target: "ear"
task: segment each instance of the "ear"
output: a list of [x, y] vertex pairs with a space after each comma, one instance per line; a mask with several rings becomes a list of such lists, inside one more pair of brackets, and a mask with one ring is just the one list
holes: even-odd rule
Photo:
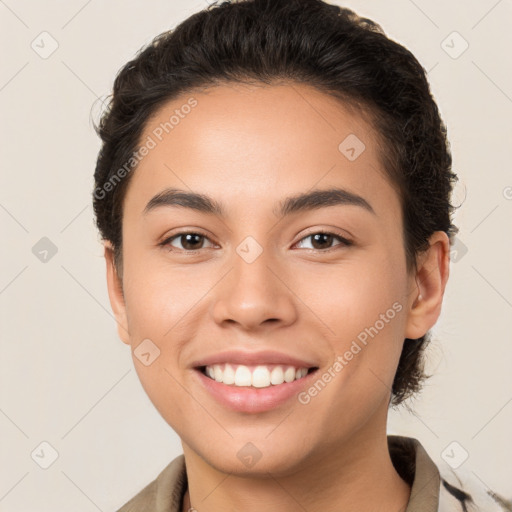
[[107, 285], [110, 302], [116, 321], [118, 334], [121, 340], [126, 344], [130, 344], [130, 338], [128, 328], [126, 310], [122, 286], [122, 278], [118, 275], [118, 271], [114, 262], [114, 252], [111, 243], [108, 241], [104, 241], [104, 253], [106, 264]]
[[410, 339], [417, 339], [425, 335], [430, 328], [435, 324], [440, 314], [445, 289], [449, 275], [450, 245], [448, 235], [442, 231], [437, 231], [429, 238], [429, 248], [419, 255], [417, 269], [413, 278], [408, 309], [408, 315], [405, 336]]

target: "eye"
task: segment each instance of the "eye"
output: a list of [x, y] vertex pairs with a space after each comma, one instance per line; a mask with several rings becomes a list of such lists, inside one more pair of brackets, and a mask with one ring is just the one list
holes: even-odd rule
[[338, 239], [341, 243], [335, 245], [351, 246], [352, 242], [341, 236], [334, 233], [322, 231], [312, 233], [301, 239], [298, 243], [300, 244], [303, 240], [312, 239], [312, 245], [311, 249], [315, 250], [319, 250], [323, 252], [327, 252], [333, 248], [331, 245], [334, 239]]
[[[179, 249], [188, 252], [196, 250], [202, 249], [202, 242], [205, 240], [209, 240], [206, 236], [199, 233], [193, 232], [180, 232], [168, 238], [159, 244], [161, 246], [168, 247], [169, 250]], [[172, 243], [176, 241], [182, 244], [182, 248], [174, 246]]]
[[[206, 236], [196, 232], [180, 232], [164, 240], [158, 245], [165, 247], [170, 251], [175, 249], [187, 252], [203, 249], [202, 245], [205, 240], [210, 240]], [[337, 234], [325, 231], [318, 231], [310, 234], [300, 240], [298, 244], [310, 238], [312, 239], [312, 245], [311, 249], [327, 252], [338, 245], [347, 246], [353, 245], [351, 241]], [[336, 239], [341, 242], [333, 247], [332, 243]], [[173, 245], [174, 241], [180, 243], [182, 247], [177, 247]]]

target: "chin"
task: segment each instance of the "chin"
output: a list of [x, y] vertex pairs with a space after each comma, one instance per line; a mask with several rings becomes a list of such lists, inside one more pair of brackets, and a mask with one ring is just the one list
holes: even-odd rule
[[221, 447], [212, 449], [211, 445], [195, 451], [208, 465], [225, 474], [232, 474], [243, 477], [255, 477], [266, 478], [290, 475], [307, 466], [306, 459], [306, 453], [298, 453], [297, 446], [304, 448], [302, 443], [297, 443], [292, 446], [287, 443], [271, 443], [262, 436], [260, 441], [239, 441], [231, 440]]

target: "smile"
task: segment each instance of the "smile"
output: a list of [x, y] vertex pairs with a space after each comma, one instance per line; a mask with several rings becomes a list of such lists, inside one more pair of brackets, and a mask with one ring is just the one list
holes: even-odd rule
[[198, 378], [201, 386], [217, 403], [225, 408], [242, 413], [264, 413], [288, 404], [298, 403], [293, 399], [310, 386], [317, 372], [319, 367], [297, 367], [275, 364], [251, 366], [227, 363], [203, 366], [195, 368], [195, 374]]
[[289, 383], [303, 378], [315, 368], [297, 367], [286, 365], [270, 364], [264, 365], [250, 366], [239, 364], [225, 363], [205, 366], [200, 369], [204, 375], [217, 382], [232, 386], [243, 387], [263, 388]]

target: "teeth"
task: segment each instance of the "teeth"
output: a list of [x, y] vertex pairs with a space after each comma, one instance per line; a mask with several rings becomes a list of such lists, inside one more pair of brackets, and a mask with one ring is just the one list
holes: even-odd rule
[[287, 383], [291, 382], [295, 380], [296, 371], [295, 368], [291, 367], [289, 367], [285, 370], [284, 375], [284, 379]]
[[278, 385], [284, 383], [284, 374], [283, 369], [281, 366], [277, 366], [275, 367], [274, 367], [270, 375], [270, 380], [271, 384], [276, 385]]
[[297, 380], [306, 376], [308, 372], [308, 368], [296, 368], [291, 366], [273, 365], [269, 366], [261, 365], [254, 367], [250, 367], [243, 365], [234, 365], [228, 363], [224, 365], [217, 364], [210, 366], [206, 366], [205, 374], [214, 380], [228, 385], [243, 386], [251, 386], [257, 388], [263, 388], [290, 382]]
[[[251, 386], [251, 372], [249, 368], [245, 366], [238, 366], [238, 367], [235, 373], [235, 377], [234, 384], [237, 386]], [[222, 376], [222, 371], [219, 366], [215, 365], [214, 367], [218, 368]]]
[[223, 380], [223, 373], [221, 368], [219, 367], [221, 366], [214, 366], [214, 379], [218, 382], [222, 382]]
[[226, 364], [224, 370], [222, 378], [223, 383], [231, 385], [235, 383], [235, 372], [233, 368], [230, 364]]
[[255, 387], [261, 388], [265, 387], [269, 387], [271, 383], [270, 380], [270, 373], [267, 367], [263, 366], [259, 366], [255, 368], [252, 374], [252, 386]]

